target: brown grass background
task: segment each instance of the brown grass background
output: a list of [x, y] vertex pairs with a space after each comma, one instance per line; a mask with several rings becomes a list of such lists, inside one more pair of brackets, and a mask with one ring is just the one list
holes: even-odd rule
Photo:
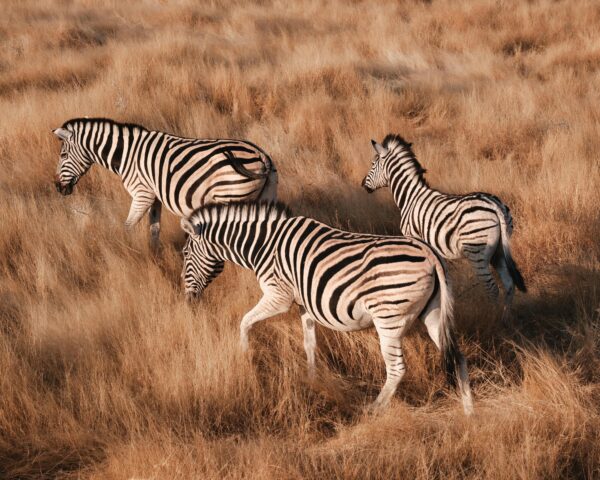
[[[0, 478], [445, 478], [591, 478], [600, 476], [600, 219], [600, 8], [595, 1], [544, 1], [322, 2], [311, 1], [202, 2], [7, 0], [0, 10]], [[123, 228], [130, 201], [118, 178], [95, 166], [68, 198], [60, 197], [52, 186], [60, 142], [49, 132], [68, 118], [85, 115], [110, 117], [188, 136], [247, 138], [270, 152], [280, 171], [280, 195], [296, 212], [359, 231], [398, 233], [396, 208], [388, 191], [369, 196], [358, 186], [372, 159], [370, 141], [396, 131], [411, 140], [433, 186], [452, 192], [487, 191], [501, 196], [514, 213], [513, 251], [531, 291], [515, 298], [515, 329], [501, 326], [500, 315], [463, 263], [452, 265], [461, 344], [468, 357], [476, 402], [474, 418], [464, 418], [457, 397], [445, 389], [435, 348], [419, 325], [404, 342], [409, 370], [389, 411], [376, 418], [361, 414], [383, 384], [384, 370], [375, 333], [340, 334], [318, 329], [318, 382], [307, 382], [298, 311], [258, 324], [251, 333], [252, 354], [244, 358], [237, 349], [239, 319], [261, 296], [252, 273], [229, 266], [195, 307], [184, 303], [180, 281], [182, 234], [174, 215], [163, 215], [162, 250], [154, 256], [149, 247], [146, 221], [129, 234]]]

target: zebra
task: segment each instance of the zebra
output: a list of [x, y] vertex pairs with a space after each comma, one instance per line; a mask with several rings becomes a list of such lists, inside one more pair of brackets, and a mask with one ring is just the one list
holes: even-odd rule
[[240, 327], [240, 341], [242, 350], [247, 352], [249, 331], [252, 324], [289, 310], [294, 302], [299, 305], [310, 379], [315, 373], [316, 323], [338, 331], [358, 331], [375, 325], [386, 369], [386, 382], [369, 411], [377, 412], [388, 404], [406, 370], [401, 344], [405, 331], [418, 316], [423, 320], [430, 336], [440, 351], [448, 382], [460, 390], [465, 413], [470, 414], [473, 409], [466, 362], [455, 339], [452, 315], [452, 296], [442, 259], [422, 241], [410, 238], [352, 233], [336, 229], [310, 218], [293, 215], [282, 203], [232, 203], [225, 205], [207, 205], [199, 208], [188, 218], [181, 219], [181, 227], [188, 235], [183, 251], [184, 269], [182, 274], [187, 293], [199, 295], [222, 270], [226, 260], [254, 271], [264, 296], [243, 318]]
[[278, 179], [276, 169], [270, 157], [261, 149], [248, 141], [224, 139], [199, 139], [185, 138], [162, 132], [149, 130], [140, 125], [120, 122], [103, 118], [73, 118], [52, 132], [63, 142], [55, 182], [56, 190], [65, 196], [71, 194], [75, 185], [91, 166], [96, 163], [119, 175], [133, 200], [124, 226], [130, 228], [139, 222], [148, 211], [152, 243], [157, 246], [160, 229], [161, 205], [179, 217], [184, 217], [192, 213], [194, 209], [207, 203], [226, 203], [230, 201], [265, 199], [275, 199]]
[[412, 150], [412, 144], [406, 141], [399, 135], [388, 134], [381, 144], [371, 139], [375, 154], [369, 171], [362, 181], [362, 186], [370, 193], [379, 188], [389, 186], [400, 212], [400, 227], [403, 234], [418, 238], [428, 243], [444, 258], [450, 260], [466, 257], [478, 276], [484, 282], [490, 296], [495, 299], [499, 292], [489, 267], [491, 263], [498, 273], [506, 291], [502, 319], [507, 321], [515, 287], [526, 293], [525, 283], [511, 255], [509, 240], [512, 232], [512, 218], [509, 208], [495, 195], [479, 192], [462, 195], [445, 194], [429, 187], [424, 177], [425, 170], [417, 160]]

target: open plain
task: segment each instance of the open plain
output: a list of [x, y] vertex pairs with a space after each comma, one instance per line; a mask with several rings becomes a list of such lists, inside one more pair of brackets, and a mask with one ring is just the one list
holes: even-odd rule
[[[109, 479], [266, 478], [549, 479], [600, 478], [600, 6], [592, 0], [379, 2], [189, 1], [6, 0], [0, 10], [0, 479], [74, 478]], [[118, 178], [96, 165], [67, 196], [58, 195], [53, 184], [61, 144], [51, 131], [71, 117], [108, 117], [192, 137], [246, 138], [266, 149], [279, 169], [279, 197], [295, 211], [353, 231], [398, 234], [397, 210], [388, 190], [369, 195], [359, 187], [373, 157], [370, 141], [395, 132], [410, 140], [432, 186], [450, 192], [488, 191], [509, 204], [516, 223], [511, 248], [530, 290], [516, 295], [510, 328], [500, 322], [501, 312], [461, 261], [451, 265], [460, 345], [469, 360], [476, 414], [465, 418], [458, 397], [445, 387], [437, 351], [421, 325], [416, 325], [404, 343], [408, 371], [388, 412], [370, 417], [362, 412], [382, 385], [385, 372], [375, 331], [347, 334], [318, 329], [318, 381], [308, 382], [298, 310], [259, 324], [251, 331], [251, 355], [243, 356], [238, 349], [239, 321], [261, 295], [252, 273], [228, 265], [195, 306], [185, 303], [180, 278], [184, 237], [176, 217], [164, 212], [160, 252], [151, 251], [146, 220], [129, 233], [123, 227], [130, 201]]]

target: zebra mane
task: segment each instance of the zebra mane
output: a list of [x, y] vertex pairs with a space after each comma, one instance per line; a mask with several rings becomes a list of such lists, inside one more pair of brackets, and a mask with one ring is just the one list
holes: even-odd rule
[[279, 202], [270, 202], [262, 201], [260, 202], [233, 202], [226, 204], [209, 204], [198, 208], [189, 216], [189, 220], [195, 225], [210, 223], [214, 221], [225, 222], [271, 221], [288, 218], [294, 215], [286, 204]]
[[427, 171], [418, 161], [412, 149], [412, 143], [407, 141], [401, 136], [397, 134], [387, 134], [383, 141], [383, 147], [389, 149], [400, 148], [407, 154], [405, 158], [407, 158], [414, 168], [419, 180], [423, 182], [428, 186], [424, 176]]
[[64, 122], [61, 128], [65, 129], [69, 126], [74, 126], [80, 123], [82, 124], [93, 123], [107, 123], [111, 125], [115, 125], [120, 127], [135, 128], [147, 131], [149, 130], [145, 127], [135, 123], [124, 122], [120, 122], [112, 119], [100, 117], [81, 117], [70, 119]]

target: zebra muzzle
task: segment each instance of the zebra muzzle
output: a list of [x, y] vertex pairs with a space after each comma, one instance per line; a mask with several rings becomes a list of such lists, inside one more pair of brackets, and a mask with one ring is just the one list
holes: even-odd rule
[[65, 196], [69, 195], [72, 193], [75, 182], [72, 180], [66, 184], [63, 184], [58, 178], [55, 182], [55, 186], [57, 191], [58, 192]]
[[185, 293], [185, 298], [187, 302], [188, 303], [193, 303], [199, 298], [200, 294], [198, 291], [188, 291], [186, 292]]
[[372, 193], [374, 190], [367, 185], [366, 182], [367, 178], [365, 177], [362, 182], [361, 185], [368, 193]]

